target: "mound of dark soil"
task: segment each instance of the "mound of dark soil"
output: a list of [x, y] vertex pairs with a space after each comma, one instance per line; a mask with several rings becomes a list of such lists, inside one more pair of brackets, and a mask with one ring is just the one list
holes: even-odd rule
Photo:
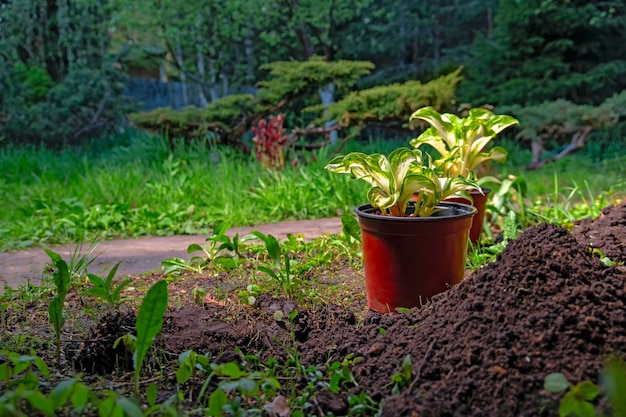
[[[354, 353], [364, 357], [353, 370], [360, 388], [377, 398], [385, 398], [384, 416], [541, 416], [558, 415], [556, 400], [542, 391], [544, 377], [551, 372], [563, 372], [573, 381], [590, 380], [596, 382], [606, 356], [612, 353], [626, 354], [626, 277], [622, 269], [606, 267], [563, 228], [544, 224], [528, 230], [510, 244], [497, 261], [437, 298], [428, 308], [397, 317], [371, 314], [362, 328], [342, 329], [309, 341], [313, 360], [319, 360], [323, 351], [319, 347], [321, 340], [331, 337], [337, 345], [336, 356]], [[399, 372], [405, 355], [411, 355], [414, 380], [397, 395], [390, 396], [392, 375]]]

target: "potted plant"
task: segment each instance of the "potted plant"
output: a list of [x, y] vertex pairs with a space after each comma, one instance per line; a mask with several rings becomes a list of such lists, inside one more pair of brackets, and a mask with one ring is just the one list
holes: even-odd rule
[[[467, 178], [474, 179], [476, 169], [482, 164], [488, 161], [504, 162], [507, 157], [507, 151], [498, 145], [486, 151], [486, 147], [495, 136], [507, 128], [518, 123], [516, 119], [507, 115], [495, 115], [489, 110], [481, 108], [471, 109], [467, 117], [462, 118], [448, 113], [441, 114], [431, 107], [424, 107], [413, 113], [409, 120], [417, 119], [427, 122], [431, 126], [420, 135], [409, 143], [416, 149], [426, 144], [434, 148], [441, 156], [433, 162], [436, 168], [443, 176], [452, 177], [461, 176]], [[482, 231], [486, 204], [490, 189], [483, 187], [471, 193], [471, 200], [463, 196], [455, 196], [451, 201], [468, 202], [475, 206], [478, 212], [474, 219], [469, 238], [474, 245], [478, 242]]]
[[349, 174], [354, 178], [366, 181], [370, 186], [367, 195], [369, 203], [358, 206], [355, 210], [362, 232], [363, 258], [368, 308], [382, 313], [393, 312], [400, 307], [408, 308], [421, 306], [432, 296], [461, 281], [464, 275], [469, 230], [476, 209], [466, 204], [441, 201], [455, 194], [468, 195], [468, 191], [479, 187], [475, 182], [462, 176], [448, 177], [440, 176], [427, 156], [425, 161], [419, 149], [399, 148], [387, 155], [355, 152], [333, 158], [325, 167], [331, 172]]

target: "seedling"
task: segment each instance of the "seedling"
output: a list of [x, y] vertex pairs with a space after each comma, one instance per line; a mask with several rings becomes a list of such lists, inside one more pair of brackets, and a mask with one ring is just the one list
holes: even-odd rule
[[57, 294], [50, 300], [48, 308], [49, 317], [54, 329], [56, 342], [56, 357], [57, 367], [60, 367], [60, 335], [65, 322], [64, 311], [64, 303], [71, 277], [67, 263], [62, 259], [60, 255], [44, 247], [45, 251], [51, 259], [54, 267], [52, 273], [53, 277], [53, 281], [57, 290]]
[[188, 246], [187, 253], [191, 254], [201, 252], [204, 256], [195, 255], [188, 261], [178, 258], [170, 258], [166, 259], [161, 263], [165, 274], [178, 273], [181, 271], [188, 271], [194, 273], [201, 273], [209, 263], [216, 263], [224, 266], [229, 269], [236, 267], [240, 257], [241, 244], [246, 241], [254, 238], [250, 236], [245, 236], [240, 239], [237, 232], [232, 239], [225, 233], [231, 228], [231, 223], [222, 221], [218, 221], [213, 228], [213, 234], [205, 239], [208, 245], [201, 245], [194, 243]]
[[273, 262], [271, 264], [258, 266], [258, 270], [264, 272], [278, 283], [286, 296], [293, 296], [296, 290], [297, 284], [296, 276], [292, 270], [290, 257], [288, 252], [283, 248], [275, 237], [271, 235], [266, 235], [258, 231], [252, 231], [251, 234], [257, 237], [264, 242], [267, 253]]
[[155, 337], [157, 336], [161, 329], [163, 324], [163, 317], [168, 304], [167, 282], [162, 280], [152, 286], [148, 291], [139, 309], [136, 320], [136, 349], [133, 356], [134, 374], [134, 382], [135, 396], [139, 399], [139, 379], [144, 358]]
[[600, 259], [600, 260], [604, 265], [609, 266], [613, 266], [618, 264], [619, 263], [612, 260], [608, 257], [598, 248], [590, 244], [589, 247], [590, 252], [595, 256]]
[[84, 290], [83, 294], [89, 294], [99, 298], [116, 307], [128, 299], [122, 299], [120, 294], [122, 290], [132, 282], [132, 279], [126, 279], [114, 287], [113, 279], [121, 262], [118, 262], [109, 272], [105, 280], [96, 275], [87, 273], [87, 277], [94, 287]]
[[544, 388], [548, 391], [554, 393], [559, 393], [567, 391], [560, 402], [559, 411], [560, 417], [566, 417], [572, 415], [580, 417], [596, 417], [595, 406], [591, 403], [600, 393], [598, 386], [589, 381], [583, 381], [575, 385], [569, 382], [567, 378], [561, 373], [553, 373], [546, 376], [544, 382]]
[[356, 381], [350, 369], [350, 367], [363, 358], [359, 357], [355, 358], [353, 354], [348, 354], [343, 360], [342, 362], [336, 361], [331, 364], [328, 369], [328, 373], [330, 377], [330, 380], [327, 386], [330, 392], [339, 393], [341, 388], [347, 385], [352, 384], [356, 385]]
[[407, 354], [404, 359], [401, 365], [401, 371], [392, 375], [390, 383], [384, 386], [387, 387], [393, 385], [392, 390], [392, 395], [399, 394], [401, 389], [405, 388], [410, 386], [413, 378], [413, 369], [412, 362], [410, 354]]
[[254, 283], [247, 285], [245, 290], [238, 291], [238, 296], [245, 300], [247, 304], [251, 305], [255, 305], [258, 296], [261, 292], [260, 287]]

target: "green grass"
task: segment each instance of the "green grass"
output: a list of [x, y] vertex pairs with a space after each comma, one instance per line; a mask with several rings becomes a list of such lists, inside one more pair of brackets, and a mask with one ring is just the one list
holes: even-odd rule
[[621, 136], [619, 132], [599, 132], [588, 139], [585, 149], [571, 154], [560, 160], [546, 165], [538, 170], [526, 171], [525, 167], [530, 163], [532, 156], [527, 144], [510, 141], [504, 141], [499, 143], [509, 151], [509, 157], [506, 163], [495, 166], [498, 177], [505, 177], [509, 175], [523, 176], [529, 185], [526, 196], [531, 201], [541, 198], [545, 200], [547, 196], [553, 196], [555, 185], [564, 196], [568, 194], [575, 188], [586, 190], [587, 188], [595, 194], [603, 192], [622, 195], [626, 194], [626, 136]]
[[[85, 149], [48, 150], [43, 148], [6, 146], [0, 149], [0, 251], [47, 244], [67, 243], [122, 236], [162, 235], [208, 233], [217, 220], [225, 220], [234, 226], [251, 225], [293, 219], [322, 218], [352, 211], [354, 206], [365, 201], [365, 184], [342, 175], [334, 175], [322, 169], [332, 155], [330, 148], [306, 154], [296, 168], [289, 167], [282, 172], [262, 171], [253, 156], [245, 156], [230, 149], [207, 146], [206, 142], [178, 143], [171, 149], [166, 140], [136, 131], [128, 132], [93, 143]], [[510, 152], [509, 162], [496, 168], [500, 178], [510, 174], [527, 178], [528, 188], [525, 198], [530, 203], [555, 205], [555, 186], [561, 204], [573, 205], [583, 197], [595, 197], [603, 193], [626, 194], [626, 147], [624, 139], [607, 135], [590, 140], [587, 149], [536, 171], [527, 172], [523, 169], [530, 160], [530, 152], [517, 143], [502, 141]], [[348, 143], [341, 153], [355, 151], [388, 153], [399, 146], [409, 146], [407, 140], [373, 140]]]
[[330, 155], [322, 151], [309, 155], [307, 162], [294, 169], [290, 168], [281, 173], [262, 172], [254, 158], [236, 153], [230, 149], [220, 148], [217, 153], [204, 143], [179, 144], [170, 149], [166, 140], [141, 133], [132, 132], [112, 141], [112, 147], [95, 144], [89, 149], [68, 149], [57, 152], [41, 148], [7, 147], [0, 149], [0, 198], [3, 203], [0, 221], [0, 250], [31, 246], [41, 243], [61, 243], [119, 236], [164, 235], [207, 232], [214, 222], [221, 219], [236, 225], [251, 225], [282, 220], [334, 216], [338, 210], [348, 211], [362, 197], [363, 185], [329, 173], [322, 169]]

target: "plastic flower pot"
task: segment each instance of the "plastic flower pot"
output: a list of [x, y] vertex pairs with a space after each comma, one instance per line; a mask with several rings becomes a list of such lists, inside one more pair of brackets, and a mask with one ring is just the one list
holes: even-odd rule
[[470, 240], [473, 245], [475, 245], [479, 242], [483, 227], [485, 213], [488, 196], [491, 191], [491, 189], [482, 186], [482, 194], [477, 190], [472, 190], [470, 194], [473, 200], [473, 203], [463, 197], [457, 197], [444, 199], [447, 202], [454, 202], [466, 204], [470, 204], [476, 208], [477, 212], [473, 220], [469, 235]]
[[370, 204], [360, 205], [355, 209], [362, 232], [363, 261], [366, 285], [367, 304], [370, 309], [382, 313], [394, 313], [398, 307], [410, 308], [422, 306], [433, 296], [462, 281], [464, 276], [469, 232], [476, 209], [469, 205], [451, 202], [441, 202], [445, 209], [429, 217], [404, 217], [380, 216]]

